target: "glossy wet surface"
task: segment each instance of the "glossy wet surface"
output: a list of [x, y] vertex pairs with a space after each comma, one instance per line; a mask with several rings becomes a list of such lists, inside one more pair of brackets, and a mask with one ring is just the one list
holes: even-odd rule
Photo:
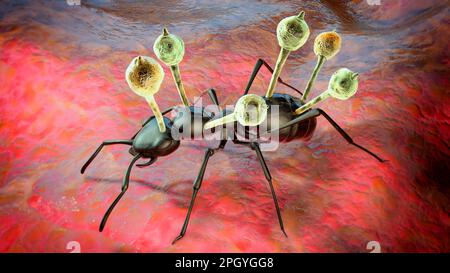
[[[0, 251], [23, 252], [65, 252], [68, 241], [79, 241], [82, 252], [177, 252], [182, 251], [247, 252], [369, 252], [365, 245], [370, 241], [379, 241], [382, 252], [449, 252], [449, 108], [448, 1], [381, 1], [381, 6], [369, 6], [365, 0], [336, 4], [331, 1], [309, 1], [300, 5], [291, 2], [243, 1], [166, 1], [156, 4], [112, 4], [108, 1], [82, 1], [83, 6], [68, 6], [62, 1], [12, 1], [0, 3]], [[206, 146], [199, 142], [184, 142], [175, 153], [145, 169], [133, 168], [130, 188], [112, 214], [103, 233], [97, 232], [102, 215], [120, 191], [122, 178], [131, 158], [125, 146], [106, 147], [82, 176], [78, 170], [103, 140], [130, 138], [151, 113], [145, 101], [129, 90], [124, 78], [124, 71], [132, 58], [139, 54], [153, 56], [152, 45], [164, 26], [184, 39], [187, 51], [180, 68], [190, 101], [208, 87], [216, 88], [221, 105], [233, 104], [242, 93], [257, 58], [263, 58], [273, 67], [279, 50], [275, 35], [276, 24], [284, 17], [296, 14], [304, 9], [312, 36], [303, 48], [291, 54], [281, 75], [286, 82], [303, 89], [316, 61], [312, 48], [314, 38], [318, 33], [335, 29], [343, 36], [343, 47], [339, 55], [325, 64], [313, 89], [314, 95], [325, 89], [330, 75], [341, 66], [360, 72], [360, 87], [356, 96], [347, 101], [328, 100], [321, 106], [358, 142], [390, 161], [382, 164], [345, 142], [323, 118], [319, 118], [316, 133], [308, 143], [292, 142], [265, 154], [274, 182], [289, 238], [285, 238], [280, 231], [268, 185], [253, 151], [230, 144], [210, 160], [186, 236], [174, 246], [170, 244], [180, 231], [191, 195], [193, 182], [200, 167]], [[166, 78], [156, 98], [162, 109], [181, 103], [168, 70], [165, 66]], [[263, 95], [271, 75], [263, 68], [251, 91]], [[279, 85], [277, 92], [288, 92]]]

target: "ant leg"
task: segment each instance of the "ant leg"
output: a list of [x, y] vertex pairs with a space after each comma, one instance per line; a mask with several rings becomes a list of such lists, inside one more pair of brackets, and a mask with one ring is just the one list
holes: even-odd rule
[[214, 150], [212, 149], [208, 149], [205, 154], [202, 165], [193, 186], [193, 192], [188, 211], [181, 231], [179, 235], [173, 240], [172, 244], [173, 244], [179, 240], [184, 236], [187, 229], [188, 223], [189, 223], [190, 215], [192, 211], [197, 194], [201, 186], [208, 161], [210, 157], [214, 154]]
[[[219, 105], [218, 99], [216, 93], [216, 91], [212, 88], [211, 87], [208, 91], [208, 94], [213, 103], [220, 108]], [[218, 149], [224, 149], [225, 146], [227, 142], [226, 138], [225, 140], [221, 140], [220, 144]]]
[[141, 164], [136, 164], [137, 167], [141, 168], [146, 167], [152, 165], [155, 161], [156, 163], [157, 157], [152, 157], [148, 162]]
[[[254, 80], [262, 65], [264, 65], [273, 75], [274, 70], [272, 68], [267, 62], [262, 59], [258, 59], [256, 63], [253, 71], [250, 78], [244, 93], [246, 96]], [[303, 93], [297, 89], [290, 85], [286, 83], [280, 78], [278, 78], [278, 82], [292, 89], [298, 93], [302, 95]]]
[[279, 131], [283, 129], [294, 125], [298, 123], [318, 116], [321, 114], [318, 110], [319, 109], [312, 109], [308, 111], [303, 113], [299, 116], [288, 122], [282, 126], [277, 128], [272, 129], [269, 131], [264, 132], [263, 135], [266, 134], [270, 134]]
[[81, 174], [83, 174], [85, 170], [89, 165], [95, 158], [97, 156], [104, 146], [117, 144], [121, 144], [132, 145], [133, 141], [131, 140], [112, 140], [108, 141], [104, 141], [91, 156], [87, 161], [82, 167], [81, 170]]
[[258, 143], [253, 142], [252, 145], [257, 154], [258, 160], [259, 160], [264, 172], [265, 177], [269, 184], [274, 202], [275, 204], [277, 214], [280, 227], [285, 236], [288, 237], [285, 231], [281, 214], [276, 195], [273, 185], [272, 180], [272, 178], [268, 168], [266, 164]]
[[122, 190], [121, 192], [110, 206], [106, 213], [105, 214], [101, 222], [99, 229], [100, 232], [102, 232], [109, 216], [111, 212], [127, 190], [129, 185], [129, 181], [131, 170], [134, 164], [141, 156], [142, 155], [138, 154], [132, 160], [126, 172], [124, 179], [123, 178]]
[[329, 123], [345, 138], [348, 143], [355, 146], [369, 154], [381, 162], [385, 162], [388, 161], [381, 158], [374, 153], [362, 146], [361, 146], [353, 141], [353, 140], [337, 123], [326, 113], [322, 110], [321, 109], [317, 109], [322, 116], [326, 118]]
[[208, 90], [208, 94], [211, 100], [215, 105], [219, 106], [218, 98], [217, 97], [216, 92], [215, 90], [211, 88], [211, 89]]

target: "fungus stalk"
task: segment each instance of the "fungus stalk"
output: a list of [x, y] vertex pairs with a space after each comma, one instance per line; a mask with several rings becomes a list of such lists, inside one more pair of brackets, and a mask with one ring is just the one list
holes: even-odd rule
[[185, 52], [183, 40], [179, 37], [175, 35], [168, 32], [167, 28], [164, 28], [162, 33], [156, 40], [153, 47], [154, 52], [159, 59], [168, 66], [170, 67], [172, 75], [174, 80], [180, 97], [183, 104], [187, 107], [189, 107], [189, 102], [187, 98], [183, 83], [181, 77], [180, 69], [179, 68], [179, 64], [182, 60]]
[[155, 100], [154, 95], [158, 92], [164, 76], [164, 72], [160, 64], [155, 60], [146, 56], [138, 56], [133, 59], [127, 68], [125, 74], [126, 80], [131, 90], [140, 96], [144, 97], [149, 104], [157, 121], [160, 132], [165, 132], [166, 129], [163, 116]]
[[302, 97], [302, 101], [306, 101], [308, 96], [315, 81], [319, 72], [324, 64], [326, 60], [333, 58], [340, 50], [341, 46], [341, 39], [339, 35], [334, 31], [329, 32], [324, 32], [318, 35], [315, 40], [314, 45], [314, 52], [318, 58], [316, 65], [312, 73], [305, 89]]
[[310, 33], [309, 28], [304, 19], [305, 14], [302, 10], [297, 16], [292, 16], [285, 18], [281, 20], [277, 27], [277, 37], [280, 48], [281, 47], [274, 71], [272, 75], [270, 83], [268, 89], [266, 93], [266, 97], [268, 98], [272, 97], [276, 85], [280, 74], [283, 67], [290, 53], [297, 50], [305, 44], [308, 38]]
[[346, 68], [341, 68], [333, 74], [330, 79], [328, 89], [318, 96], [307, 103], [300, 107], [295, 110], [295, 114], [299, 115], [305, 112], [311, 108], [318, 103], [330, 97], [342, 100], [346, 100], [353, 96], [357, 92], [358, 84], [358, 73], [355, 73]]

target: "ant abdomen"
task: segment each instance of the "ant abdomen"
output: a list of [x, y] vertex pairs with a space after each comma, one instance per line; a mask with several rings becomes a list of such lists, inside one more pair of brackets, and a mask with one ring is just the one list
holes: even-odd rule
[[[267, 126], [269, 131], [274, 128], [282, 128], [284, 125], [293, 120], [296, 116], [294, 110], [303, 105], [301, 100], [290, 95], [286, 94], [275, 93], [270, 99], [266, 98], [266, 102], [269, 108], [267, 119], [268, 124]], [[317, 125], [316, 118], [311, 118], [280, 130], [278, 132], [279, 142], [289, 142], [298, 139], [306, 140], [310, 139]], [[279, 124], [271, 124], [272, 120]]]
[[317, 123], [317, 121], [315, 117], [304, 121], [297, 124], [297, 126], [293, 126], [289, 127], [290, 131], [288, 136], [282, 141], [285, 142], [289, 142], [293, 140], [300, 139], [304, 141], [310, 140], [315, 130]]
[[[294, 140], [300, 140], [305, 141], [309, 140], [312, 136], [316, 127], [317, 122], [315, 117], [303, 121], [296, 124], [280, 130], [278, 133], [279, 142], [290, 142]], [[294, 118], [289, 119], [280, 117], [279, 122], [281, 128], [285, 124]], [[286, 113], [280, 112], [280, 115], [288, 115], [291, 113]]]

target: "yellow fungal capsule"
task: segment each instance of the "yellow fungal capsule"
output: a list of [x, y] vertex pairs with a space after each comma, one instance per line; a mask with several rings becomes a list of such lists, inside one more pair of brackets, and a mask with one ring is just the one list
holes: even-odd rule
[[189, 107], [189, 103], [184, 87], [182, 80], [180, 71], [179, 64], [182, 60], [185, 52], [184, 44], [183, 40], [179, 37], [168, 32], [167, 28], [164, 28], [162, 33], [157, 39], [154, 44], [154, 52], [160, 60], [170, 67], [173, 78], [177, 87], [178, 92], [183, 103], [187, 107]]
[[314, 45], [314, 53], [318, 56], [322, 56], [326, 58], [326, 59], [330, 59], [334, 57], [340, 50], [341, 46], [341, 38], [338, 33], [337, 34], [334, 30], [329, 32], [324, 32], [318, 35], [315, 40]]
[[281, 20], [277, 27], [277, 36], [278, 42], [281, 48], [275, 67], [273, 74], [266, 93], [266, 97], [269, 98], [273, 95], [276, 85], [278, 79], [282, 69], [291, 51], [297, 50], [305, 44], [310, 34], [309, 28], [307, 24], [304, 19], [305, 13], [306, 12], [302, 11], [296, 16], [292, 16], [285, 18]]
[[153, 96], [158, 92], [164, 77], [164, 72], [160, 64], [152, 58], [145, 56], [138, 56], [133, 59], [127, 68], [125, 74], [126, 80], [131, 90], [146, 99], [154, 114], [157, 120], [160, 132], [165, 132], [166, 129], [162, 114]]
[[326, 60], [333, 58], [339, 51], [341, 47], [341, 37], [334, 30], [329, 32], [324, 32], [319, 34], [316, 38], [314, 44], [314, 52], [318, 58], [316, 66], [313, 71], [305, 89], [303, 93], [302, 100], [306, 101], [307, 97], [309, 94], [319, 72], [324, 64]]
[[159, 90], [159, 89], [164, 77], [164, 72], [161, 66], [157, 61], [152, 58], [145, 56], [138, 56], [133, 59], [126, 70], [126, 80], [130, 88], [137, 94], [144, 97], [156, 94]]
[[262, 123], [266, 119], [267, 115], [267, 111], [268, 107], [264, 99], [260, 96], [253, 94], [249, 94], [241, 97], [236, 104], [235, 110], [234, 112], [237, 120], [241, 125], [246, 126], [256, 126]]

